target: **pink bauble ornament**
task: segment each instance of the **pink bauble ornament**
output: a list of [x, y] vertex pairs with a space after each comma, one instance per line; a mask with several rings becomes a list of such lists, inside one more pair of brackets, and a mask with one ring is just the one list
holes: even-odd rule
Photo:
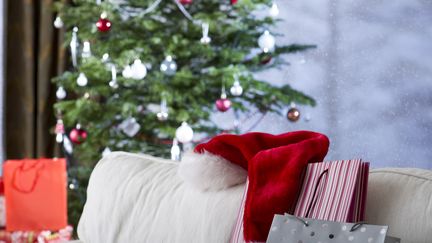
[[219, 111], [224, 112], [225, 112], [230, 109], [231, 105], [231, 101], [229, 99], [225, 98], [221, 98], [216, 101], [216, 107]]
[[77, 127], [71, 130], [70, 134], [69, 132], [69, 137], [71, 141], [75, 144], [80, 144], [84, 142], [87, 138], [87, 131], [81, 128], [80, 125], [77, 125]]
[[179, 0], [179, 2], [183, 5], [188, 5], [192, 4], [192, 0]]

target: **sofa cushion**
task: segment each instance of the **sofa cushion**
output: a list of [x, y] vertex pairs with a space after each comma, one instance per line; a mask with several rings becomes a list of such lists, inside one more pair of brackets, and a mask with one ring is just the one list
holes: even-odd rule
[[244, 188], [244, 184], [216, 192], [203, 192], [184, 185], [177, 175], [178, 162], [142, 155], [120, 152], [115, 152], [103, 158], [97, 165], [92, 173], [87, 191], [87, 201], [78, 228], [78, 236], [84, 243], [118, 242], [137, 243], [148, 242], [191, 243], [212, 242], [217, 243], [228, 242], [234, 225]]
[[430, 243], [432, 238], [432, 171], [410, 168], [388, 168], [386, 169], [375, 169], [370, 172], [366, 213], [366, 221], [370, 223], [384, 225], [389, 225], [389, 234], [401, 238], [403, 243]]

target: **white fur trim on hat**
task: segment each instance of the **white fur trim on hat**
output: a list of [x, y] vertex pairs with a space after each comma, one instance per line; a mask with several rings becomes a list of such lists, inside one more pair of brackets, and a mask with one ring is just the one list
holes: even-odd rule
[[212, 154], [206, 151], [201, 154], [191, 151], [184, 154], [178, 169], [178, 174], [184, 182], [194, 187], [204, 191], [206, 190], [215, 191], [224, 189], [246, 182], [247, 176], [247, 171], [238, 165], [232, 163], [220, 156]]

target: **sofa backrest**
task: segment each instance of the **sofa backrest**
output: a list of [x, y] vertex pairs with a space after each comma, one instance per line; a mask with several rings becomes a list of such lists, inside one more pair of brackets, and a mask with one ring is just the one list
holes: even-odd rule
[[383, 225], [389, 225], [389, 234], [396, 237], [401, 238], [403, 243], [428, 243], [432, 242], [432, 171], [412, 168], [386, 168], [371, 170], [369, 180], [368, 195], [366, 211], [366, 221], [369, 223]]
[[[164, 242], [175, 243], [228, 242], [235, 224], [244, 189], [244, 184], [218, 192], [200, 192], [186, 186], [176, 175], [178, 163], [145, 155], [116, 152], [102, 159], [93, 171], [87, 193], [87, 201], [78, 228], [78, 234], [81, 240], [86, 243], [115, 242]], [[389, 235], [401, 238], [403, 243], [432, 243], [432, 171], [417, 169], [375, 169], [370, 172], [366, 216], [366, 220], [369, 224], [390, 225]]]

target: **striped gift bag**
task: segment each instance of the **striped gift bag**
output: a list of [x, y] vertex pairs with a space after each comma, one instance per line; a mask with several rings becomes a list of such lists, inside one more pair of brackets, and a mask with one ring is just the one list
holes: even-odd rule
[[334, 221], [343, 222], [355, 222], [362, 221], [364, 218], [367, 187], [369, 168], [369, 163], [357, 159], [355, 160], [346, 160], [330, 162], [313, 163], [308, 165], [303, 184], [295, 210], [294, 215], [300, 217]]
[[246, 198], [249, 182], [249, 180], [247, 180], [246, 183], [242, 199], [241, 203], [237, 217], [236, 223], [233, 229], [233, 231], [231, 237], [230, 243], [243, 243], [245, 242], [243, 234], [243, 219], [245, 206]]

